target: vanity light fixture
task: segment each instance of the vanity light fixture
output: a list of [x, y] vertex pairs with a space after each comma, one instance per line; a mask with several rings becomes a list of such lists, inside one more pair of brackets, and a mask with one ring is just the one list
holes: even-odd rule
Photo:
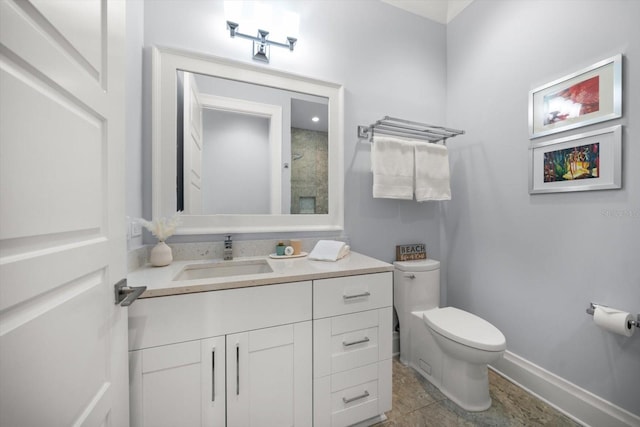
[[293, 51], [298, 38], [291, 37], [287, 37], [287, 43], [280, 43], [267, 39], [269, 32], [261, 29], [258, 30], [258, 36], [252, 36], [238, 32], [237, 30], [240, 24], [227, 20], [227, 27], [230, 33], [230, 37], [234, 37], [237, 36], [248, 39], [253, 40], [253, 59], [269, 63], [269, 57], [270, 45], [272, 45], [287, 48], [291, 51]]

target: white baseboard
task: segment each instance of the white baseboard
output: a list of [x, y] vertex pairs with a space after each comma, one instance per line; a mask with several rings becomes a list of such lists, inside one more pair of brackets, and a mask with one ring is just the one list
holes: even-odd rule
[[547, 403], [574, 420], [586, 426], [598, 427], [602, 426], [613, 427], [640, 427], [640, 417], [603, 399], [528, 361], [506, 350], [504, 357], [490, 366], [493, 370]]

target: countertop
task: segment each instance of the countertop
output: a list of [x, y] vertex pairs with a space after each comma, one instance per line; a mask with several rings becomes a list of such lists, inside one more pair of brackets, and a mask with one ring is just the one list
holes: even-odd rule
[[311, 260], [307, 257], [274, 259], [267, 256], [234, 258], [234, 261], [243, 261], [265, 259], [269, 264], [273, 272], [267, 273], [240, 275], [225, 277], [177, 281], [173, 280], [187, 265], [222, 263], [229, 262], [218, 259], [206, 260], [176, 261], [166, 267], [155, 267], [148, 265], [129, 273], [127, 279], [129, 286], [147, 286], [147, 290], [139, 298], [146, 298], [167, 296], [191, 293], [277, 284], [282, 283], [313, 280], [393, 271], [393, 265], [352, 251], [350, 254], [336, 262], [319, 261]]

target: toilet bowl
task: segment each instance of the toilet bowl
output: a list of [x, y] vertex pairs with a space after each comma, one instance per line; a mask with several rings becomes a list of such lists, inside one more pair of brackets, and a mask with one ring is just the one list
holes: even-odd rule
[[468, 411], [484, 411], [492, 405], [489, 393], [487, 365], [501, 358], [506, 348], [506, 341], [504, 336], [497, 328], [478, 316], [453, 307], [439, 307], [440, 286], [439, 275], [439, 262], [434, 260], [396, 262], [394, 274], [394, 305], [399, 319], [400, 335], [400, 360], [413, 368], [434, 385], [453, 402]]

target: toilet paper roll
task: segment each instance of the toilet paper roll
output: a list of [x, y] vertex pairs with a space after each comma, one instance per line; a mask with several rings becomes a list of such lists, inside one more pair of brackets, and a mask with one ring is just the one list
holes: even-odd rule
[[594, 310], [594, 320], [595, 324], [604, 329], [611, 332], [628, 337], [633, 336], [636, 327], [629, 322], [634, 319], [630, 313], [604, 306], [596, 306]]
[[287, 246], [285, 249], [285, 254], [286, 256], [290, 256], [294, 255], [294, 248], [291, 246]]

